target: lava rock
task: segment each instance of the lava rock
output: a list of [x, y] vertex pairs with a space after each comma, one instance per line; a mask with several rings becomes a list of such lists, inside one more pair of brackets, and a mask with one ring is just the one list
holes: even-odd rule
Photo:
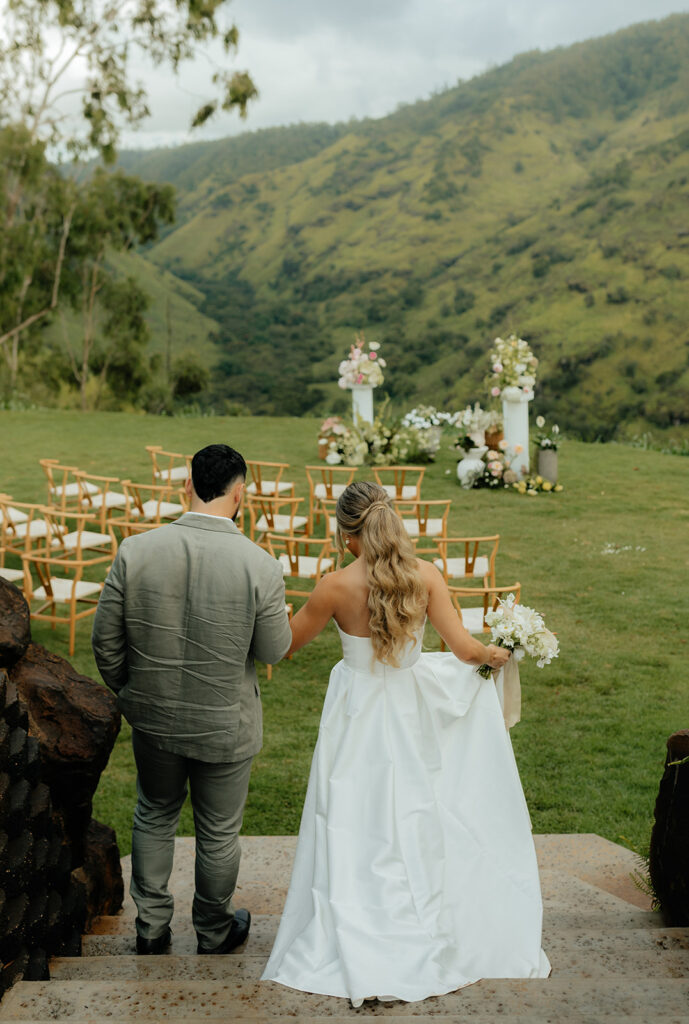
[[124, 888], [120, 857], [115, 830], [92, 819], [86, 833], [84, 865], [73, 873], [83, 881], [85, 887], [86, 909], [86, 930], [88, 931], [94, 919], [102, 915], [115, 915], [121, 910], [124, 898]]
[[60, 810], [73, 851], [73, 865], [82, 864], [84, 838], [91, 815], [92, 799], [102, 772], [106, 765], [121, 725], [121, 718], [112, 693], [103, 686], [80, 674], [64, 659], [35, 644], [30, 644], [23, 656], [11, 669], [10, 678], [17, 688], [22, 703], [28, 713], [29, 734], [39, 741], [42, 779], [49, 787], [54, 809]]
[[659, 901], [665, 924], [670, 927], [681, 927], [689, 925], [689, 761], [683, 764], [672, 764], [689, 758], [689, 730], [683, 730], [671, 735], [667, 742], [667, 754], [664, 773], [660, 785], [655, 807], [655, 820], [651, 835], [649, 871], [654, 891]]
[[31, 640], [29, 607], [21, 592], [16, 586], [0, 577], [0, 666], [9, 667], [15, 663], [25, 652]]

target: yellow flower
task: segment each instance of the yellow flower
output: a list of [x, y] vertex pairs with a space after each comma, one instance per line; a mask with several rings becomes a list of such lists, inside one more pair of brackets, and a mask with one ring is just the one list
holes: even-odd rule
[[551, 482], [546, 480], [542, 482], [542, 489], [545, 491], [549, 491], [551, 490], [553, 486]]
[[541, 485], [543, 483], [543, 479], [542, 476], [538, 475], [535, 480], [535, 481], [537, 485]]
[[554, 491], [557, 492], [561, 492], [563, 489], [563, 485], [557, 484], [556, 486], [555, 484]]
[[531, 496], [537, 496], [538, 492], [534, 489], [528, 489], [526, 493]]
[[520, 494], [524, 494], [526, 491], [526, 481], [520, 481], [514, 485], [517, 489]]

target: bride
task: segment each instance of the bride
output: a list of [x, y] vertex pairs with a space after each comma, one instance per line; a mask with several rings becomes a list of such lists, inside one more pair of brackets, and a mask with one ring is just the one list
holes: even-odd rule
[[[474, 667], [485, 663], [500, 669], [510, 656], [504, 649], [477, 641], [461, 626], [440, 573], [431, 563], [416, 558], [410, 540], [384, 489], [370, 482], [353, 482], [337, 501], [338, 547], [356, 556], [351, 565], [323, 577], [292, 623], [292, 652], [310, 642], [333, 617], [342, 640], [343, 658], [331, 672], [310, 774], [289, 891], [279, 930], [263, 977], [303, 991], [349, 998], [355, 1007], [372, 997], [412, 1001], [452, 991], [483, 978], [547, 978], [551, 967], [541, 948], [542, 905], [537, 865], [527, 809], [494, 681], [481, 679]], [[426, 617], [444, 640], [451, 653], [421, 653]]]

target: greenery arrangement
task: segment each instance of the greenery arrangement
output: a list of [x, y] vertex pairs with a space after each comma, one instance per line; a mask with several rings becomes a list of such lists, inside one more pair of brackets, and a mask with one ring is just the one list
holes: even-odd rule
[[[401, 419], [392, 415], [390, 411], [389, 400], [384, 400], [372, 424], [358, 417], [354, 420], [325, 420], [318, 435], [323, 436], [324, 426], [331, 431], [326, 462], [332, 465], [344, 464], [350, 466], [373, 465], [387, 465], [433, 461], [440, 446], [441, 435], [440, 414], [430, 406], [425, 417], [415, 416], [416, 410]], [[431, 423], [432, 419], [438, 419], [438, 424]]]

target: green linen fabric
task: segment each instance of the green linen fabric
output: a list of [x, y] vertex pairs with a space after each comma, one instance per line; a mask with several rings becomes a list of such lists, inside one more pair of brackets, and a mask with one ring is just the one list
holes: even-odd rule
[[96, 662], [105, 683], [117, 694], [119, 707], [131, 725], [163, 749], [208, 762], [241, 761], [259, 752], [262, 741], [262, 712], [254, 659], [273, 664], [285, 656], [291, 641], [281, 564], [242, 534], [229, 519], [186, 512], [178, 521], [123, 540], [102, 592], [94, 622], [92, 642]]

